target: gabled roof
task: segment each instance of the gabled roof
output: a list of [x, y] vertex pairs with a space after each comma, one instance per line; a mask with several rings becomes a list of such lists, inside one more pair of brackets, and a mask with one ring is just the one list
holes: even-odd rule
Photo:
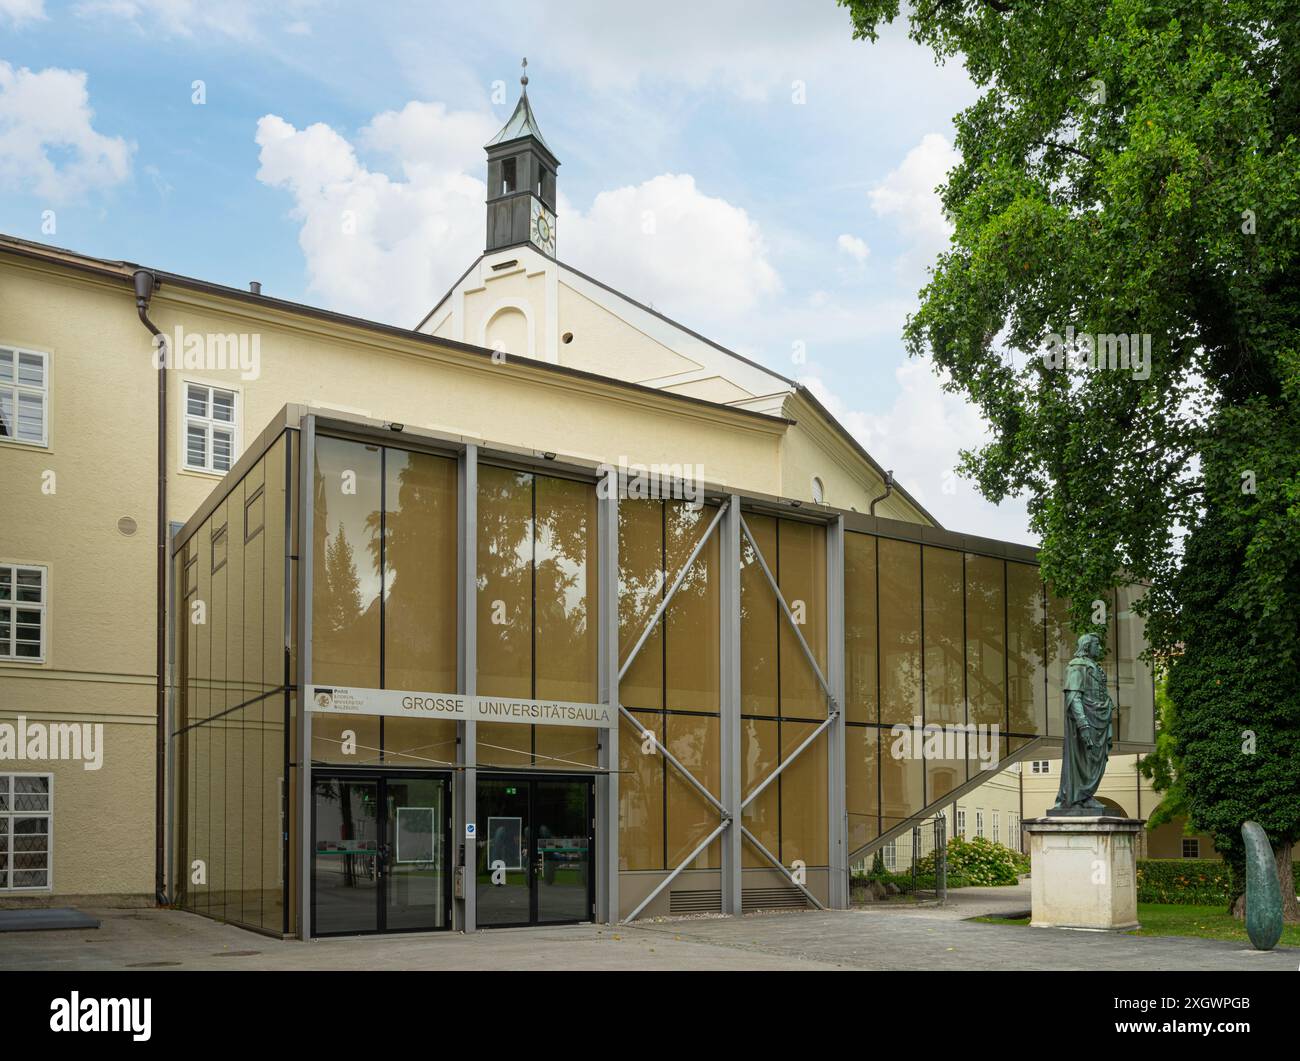
[[530, 105], [525, 87], [512, 115], [505, 125], [484, 147], [487, 148], [527, 137], [535, 138], [553, 157], [554, 153], [544, 139]]
[[[805, 385], [734, 351], [622, 292], [528, 245], [527, 250], [551, 261], [560, 270], [581, 278], [637, 309], [651, 315], [677, 330], [709, 346], [727, 357], [774, 378], [788, 393], [801, 397], [853, 451], [857, 453], [882, 480], [889, 474], [861, 443], [817, 398]], [[477, 257], [414, 328], [420, 332], [488, 255], [485, 251]], [[941, 522], [895, 479], [893, 490], [934, 527], [942, 529]], [[498, 248], [494, 253], [501, 253], [509, 248]], [[727, 404], [731, 408], [745, 408], [741, 406]]]

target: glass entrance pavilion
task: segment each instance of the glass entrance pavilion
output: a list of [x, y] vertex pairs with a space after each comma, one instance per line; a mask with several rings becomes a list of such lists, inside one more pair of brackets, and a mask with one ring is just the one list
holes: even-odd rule
[[[618, 469], [294, 405], [284, 408], [175, 538], [169, 832], [175, 902], [183, 908], [274, 935], [315, 936], [623, 919], [703, 909], [734, 913], [759, 905], [847, 906], [849, 866], [1011, 763], [1060, 742], [1061, 679], [1073, 646], [1062, 605], [1045, 590], [1031, 548], [820, 506], [667, 479], [650, 488]], [[1109, 603], [1107, 666], [1119, 711], [1115, 752], [1148, 752], [1154, 739], [1154, 694], [1133, 587], [1121, 587]]]

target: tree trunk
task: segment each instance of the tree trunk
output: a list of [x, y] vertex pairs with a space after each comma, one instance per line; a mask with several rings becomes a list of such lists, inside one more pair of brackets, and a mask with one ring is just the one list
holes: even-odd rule
[[1297, 898], [1296, 883], [1294, 879], [1292, 857], [1293, 844], [1289, 842], [1277, 843], [1275, 854], [1281, 890], [1284, 923], [1295, 924], [1300, 922], [1300, 902]]

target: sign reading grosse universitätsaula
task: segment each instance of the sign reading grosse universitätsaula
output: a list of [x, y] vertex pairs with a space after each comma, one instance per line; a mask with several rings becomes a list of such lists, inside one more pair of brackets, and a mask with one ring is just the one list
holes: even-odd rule
[[536, 724], [608, 728], [614, 724], [614, 715], [609, 705], [561, 701], [401, 690], [312, 685], [308, 687], [308, 703], [311, 710], [322, 713], [332, 713], [435, 718], [528, 724]]

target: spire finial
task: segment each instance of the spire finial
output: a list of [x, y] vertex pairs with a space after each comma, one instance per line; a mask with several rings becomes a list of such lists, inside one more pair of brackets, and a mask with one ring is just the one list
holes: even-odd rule
[[528, 64], [525, 56], [522, 60], [521, 65], [523, 72], [520, 79], [524, 94], [526, 94], [526, 89], [529, 81], [526, 70]]

